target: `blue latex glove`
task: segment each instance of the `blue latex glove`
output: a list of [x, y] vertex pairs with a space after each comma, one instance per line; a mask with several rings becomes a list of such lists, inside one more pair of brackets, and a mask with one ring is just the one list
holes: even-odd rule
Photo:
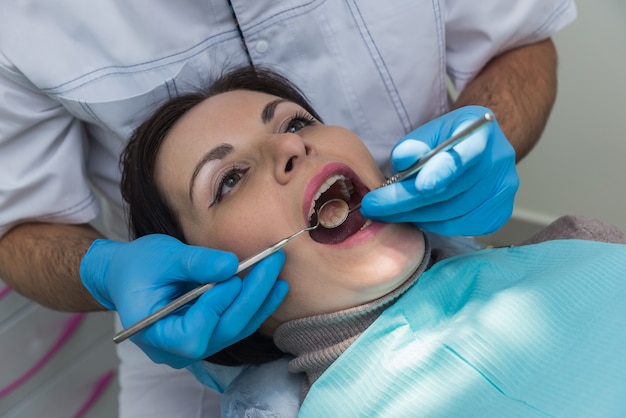
[[176, 368], [181, 368], [206, 357], [252, 334], [281, 303], [287, 291], [287, 283], [277, 278], [284, 262], [284, 252], [280, 251], [255, 265], [247, 274], [244, 280], [233, 276], [238, 266], [238, 259], [234, 254], [217, 250], [186, 245], [169, 236], [156, 234], [142, 237], [127, 244], [108, 240], [95, 240], [81, 261], [80, 272], [82, 282], [98, 302], [112, 310], [117, 310], [124, 327], [128, 327], [164, 306], [175, 298], [199, 285], [211, 282], [220, 282], [190, 304], [169, 315], [130, 338], [156, 363], [165, 363]]
[[[432, 158], [416, 176], [386, 187], [372, 191], [365, 196], [362, 202], [361, 212], [365, 217], [386, 222], [410, 222], [425, 230], [444, 235], [482, 235], [492, 233], [504, 224], [512, 214], [514, 199], [519, 183], [515, 162], [515, 152], [497, 123], [493, 121], [453, 148]], [[406, 169], [420, 157], [457, 132], [481, 117], [487, 112], [492, 113], [489, 109], [478, 106], [468, 106], [453, 111], [429, 122], [413, 131], [398, 142], [391, 154], [391, 163], [394, 170], [400, 171]]]

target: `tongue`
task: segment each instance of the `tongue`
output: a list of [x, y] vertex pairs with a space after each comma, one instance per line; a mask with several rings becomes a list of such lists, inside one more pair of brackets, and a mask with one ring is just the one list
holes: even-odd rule
[[350, 213], [348, 217], [343, 224], [335, 228], [328, 229], [321, 226], [309, 232], [311, 238], [317, 242], [330, 245], [342, 242], [359, 231], [366, 221], [366, 220], [357, 209], [356, 211]]

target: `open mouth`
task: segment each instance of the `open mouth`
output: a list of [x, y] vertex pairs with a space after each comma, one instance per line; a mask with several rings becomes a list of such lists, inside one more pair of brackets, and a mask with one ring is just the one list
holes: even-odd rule
[[[323, 204], [333, 199], [340, 199], [346, 202], [350, 208], [358, 204], [366, 193], [368, 189], [355, 179], [351, 179], [345, 174], [335, 174], [327, 179], [319, 188], [311, 204], [311, 208], [309, 212], [309, 226], [314, 226], [317, 222], [317, 212]], [[335, 228], [326, 228], [320, 225], [315, 229], [309, 232], [312, 239], [317, 242], [324, 244], [336, 244], [342, 242], [367, 226], [370, 222], [361, 215], [359, 210], [355, 210], [349, 214], [344, 223]]]

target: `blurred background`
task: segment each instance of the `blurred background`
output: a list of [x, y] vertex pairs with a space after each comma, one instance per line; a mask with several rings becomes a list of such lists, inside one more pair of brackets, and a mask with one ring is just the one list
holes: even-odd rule
[[489, 239], [496, 243], [513, 243], [530, 235], [533, 231], [566, 214], [586, 215], [626, 230], [626, 0], [577, 0], [578, 16], [577, 20], [553, 37], [559, 54], [559, 87], [557, 100], [547, 127], [539, 144], [518, 166], [521, 183], [511, 221]]

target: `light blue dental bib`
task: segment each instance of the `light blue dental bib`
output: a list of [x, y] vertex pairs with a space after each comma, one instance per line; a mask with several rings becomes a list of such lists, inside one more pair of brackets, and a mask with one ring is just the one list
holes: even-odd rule
[[299, 417], [516, 417], [626, 417], [626, 245], [608, 244], [586, 241], [568, 240], [547, 242], [529, 246], [488, 250], [456, 256], [438, 263], [422, 275], [418, 282], [377, 320], [313, 385], [300, 409]]

